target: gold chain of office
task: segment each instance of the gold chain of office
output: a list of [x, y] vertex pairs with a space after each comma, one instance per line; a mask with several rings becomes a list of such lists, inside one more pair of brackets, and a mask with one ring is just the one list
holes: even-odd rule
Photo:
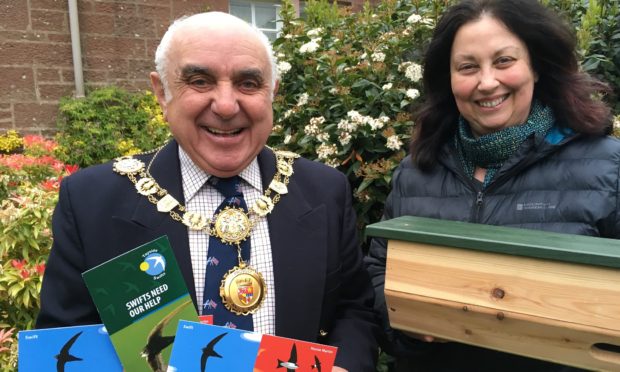
[[237, 245], [249, 237], [254, 226], [259, 219], [271, 213], [283, 194], [287, 193], [289, 180], [293, 173], [293, 162], [300, 155], [287, 151], [274, 151], [276, 158], [276, 172], [268, 187], [249, 209], [247, 213], [238, 208], [226, 207], [210, 219], [198, 213], [189, 211], [162, 187], [156, 181], [150, 173], [150, 167], [161, 150], [160, 147], [147, 166], [142, 161], [131, 156], [124, 156], [116, 159], [113, 165], [113, 170], [117, 173], [127, 176], [135, 186], [138, 193], [147, 197], [150, 202], [156, 205], [158, 211], [169, 214], [171, 218], [182, 223], [192, 230], [198, 230], [218, 238], [226, 244]]

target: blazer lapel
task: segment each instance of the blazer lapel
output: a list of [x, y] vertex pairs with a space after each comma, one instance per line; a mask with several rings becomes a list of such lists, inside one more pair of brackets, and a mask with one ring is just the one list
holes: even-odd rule
[[[319, 322], [322, 303], [315, 299], [322, 299], [325, 278], [326, 246], [326, 229], [322, 227], [326, 220], [325, 206], [314, 208], [309, 204], [303, 194], [303, 186], [296, 182], [294, 173], [288, 186], [288, 193], [284, 195], [268, 217], [275, 285], [276, 307], [276, 335], [308, 340], [315, 340]], [[258, 159], [262, 175], [263, 187], [267, 189], [275, 173], [276, 165], [275, 156], [271, 150], [265, 148], [259, 155]]]
[[[190, 294], [196, 305], [196, 299], [195, 288], [189, 246], [187, 227], [179, 221], [174, 221], [168, 213], [158, 212], [156, 206], [145, 197], [140, 197], [131, 220], [145, 228], [156, 238], [162, 235], [167, 235], [182, 273]], [[161, 149], [151, 165], [150, 172], [160, 186], [168, 191], [179, 203], [184, 204], [184, 198], [178, 152], [178, 144], [173, 139]]]

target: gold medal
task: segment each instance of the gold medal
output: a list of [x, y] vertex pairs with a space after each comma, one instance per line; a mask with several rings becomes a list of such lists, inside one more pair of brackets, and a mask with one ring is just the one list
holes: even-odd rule
[[141, 172], [144, 168], [144, 163], [137, 159], [130, 157], [124, 157], [116, 160], [113, 165], [113, 170], [118, 173], [122, 175], [130, 175], [135, 174]]
[[252, 228], [252, 224], [247, 214], [242, 209], [236, 208], [226, 207], [218, 213], [215, 218], [214, 229], [215, 235], [223, 242], [227, 244], [238, 244], [248, 238]]
[[230, 311], [238, 315], [248, 315], [256, 312], [259, 308], [264, 300], [266, 293], [266, 286], [263, 278], [261, 274], [249, 266], [246, 266], [243, 262], [238, 266], [234, 267], [225, 274], [221, 282], [220, 293], [224, 306]]
[[273, 210], [274, 206], [272, 199], [263, 195], [256, 202], [253, 206], [252, 208], [253, 212], [257, 214], [259, 216], [263, 217], [270, 213]]
[[293, 170], [292, 166], [288, 163], [282, 160], [278, 160], [276, 165], [277, 167], [278, 172], [288, 177], [292, 175], [293, 174]]
[[182, 223], [186, 225], [189, 229], [194, 230], [202, 230], [208, 225], [208, 221], [200, 214], [192, 212], [185, 212], [182, 218]]
[[157, 192], [158, 190], [158, 186], [153, 179], [147, 177], [140, 179], [135, 185], [135, 186], [139, 194], [146, 196], [151, 195]]

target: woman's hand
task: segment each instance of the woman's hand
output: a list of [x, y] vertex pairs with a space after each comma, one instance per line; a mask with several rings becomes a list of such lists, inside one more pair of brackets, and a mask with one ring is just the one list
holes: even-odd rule
[[435, 336], [428, 335], [424, 335], [417, 333], [406, 331], [402, 331], [404, 334], [412, 338], [425, 342], [439, 342], [444, 343], [449, 341], [449, 340], [433, 337]]
[[335, 366], [332, 368], [332, 372], [349, 372], [345, 369], [340, 367]]

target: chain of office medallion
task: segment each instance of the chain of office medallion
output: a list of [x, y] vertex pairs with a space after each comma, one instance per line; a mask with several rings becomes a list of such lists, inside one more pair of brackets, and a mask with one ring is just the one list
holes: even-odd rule
[[[299, 155], [287, 152], [275, 151], [276, 159], [276, 173], [272, 181], [276, 181], [280, 182], [286, 186], [289, 182], [292, 174], [292, 166], [293, 162]], [[155, 150], [155, 154], [148, 164], [145, 170], [137, 172], [141, 178], [148, 178], [152, 180], [157, 190], [156, 195], [160, 197], [159, 201], [153, 194], [145, 195], [152, 204], [157, 205], [161, 199], [170, 194], [167, 190], [161, 187], [150, 173], [150, 168], [163, 146]], [[177, 202], [176, 206], [168, 212], [173, 220], [183, 223], [183, 217], [174, 210], [177, 209], [183, 213], [188, 212], [185, 206]], [[272, 191], [270, 187], [267, 187], [264, 193], [264, 197], [271, 199], [273, 207], [278, 203], [281, 198], [281, 194], [277, 192], [271, 197]], [[214, 235], [214, 230], [213, 226], [216, 215], [211, 218], [206, 218], [206, 224], [202, 231], [208, 235]], [[258, 215], [250, 208], [247, 213], [250, 218], [250, 231], [258, 219], [263, 216]], [[278, 165], [281, 162], [285, 162], [291, 170], [291, 173], [287, 175], [280, 172]], [[128, 177], [134, 185], [139, 181], [133, 173], [126, 173]], [[270, 209], [265, 215], [271, 213]]]

